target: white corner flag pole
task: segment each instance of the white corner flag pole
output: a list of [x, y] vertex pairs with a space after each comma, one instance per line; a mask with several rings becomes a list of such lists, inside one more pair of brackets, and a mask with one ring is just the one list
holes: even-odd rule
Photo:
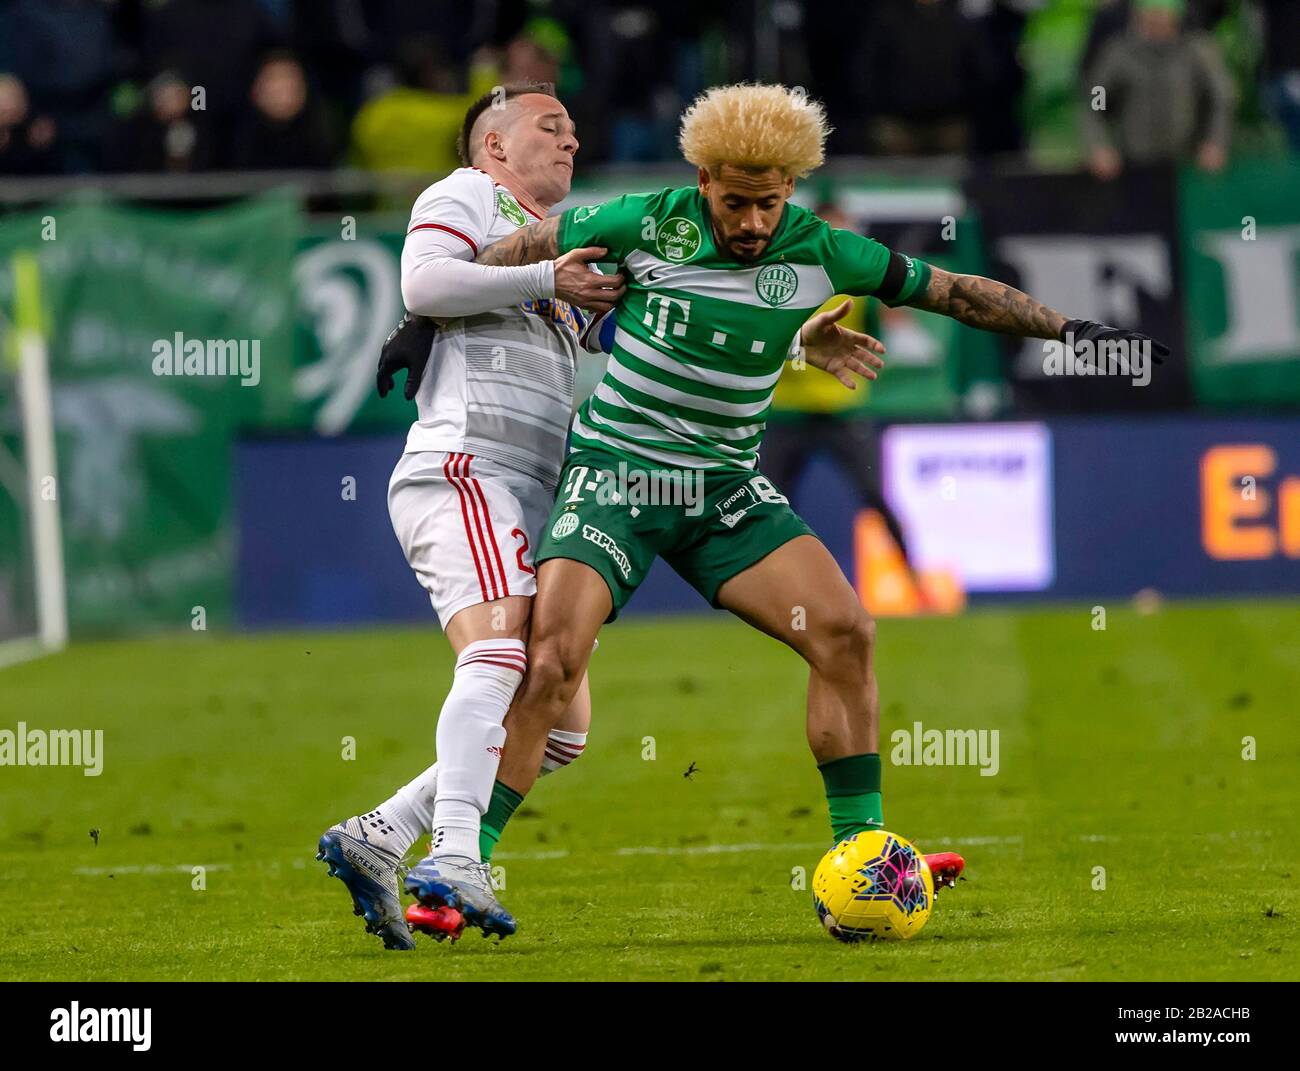
[[42, 325], [39, 267], [34, 256], [21, 252], [14, 257], [15, 311], [14, 321], [19, 365], [18, 391], [21, 406], [36, 587], [37, 624], [41, 643], [46, 650], [59, 650], [67, 644], [68, 630], [54, 427], [47, 347]]

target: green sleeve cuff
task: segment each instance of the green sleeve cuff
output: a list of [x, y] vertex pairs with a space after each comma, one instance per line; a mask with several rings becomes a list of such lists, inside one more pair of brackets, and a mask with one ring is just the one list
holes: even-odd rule
[[915, 296], [924, 293], [928, 287], [932, 272], [931, 265], [917, 258], [912, 258], [912, 265], [914, 271], [909, 272], [908, 277], [896, 298], [886, 303], [892, 306], [905, 305]]
[[573, 210], [572, 208], [563, 212], [560, 216], [556, 234], [557, 250], [561, 256], [572, 248], [568, 241], [568, 236]]

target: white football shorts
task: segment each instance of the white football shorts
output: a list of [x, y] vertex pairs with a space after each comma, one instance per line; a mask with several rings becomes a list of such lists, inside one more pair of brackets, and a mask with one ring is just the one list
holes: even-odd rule
[[533, 553], [552, 506], [555, 494], [537, 480], [494, 461], [462, 453], [422, 451], [404, 454], [393, 471], [387, 495], [392, 525], [408, 561], [430, 598], [441, 625], [445, 628], [457, 612], [469, 606], [509, 596], [533, 596], [537, 592]]

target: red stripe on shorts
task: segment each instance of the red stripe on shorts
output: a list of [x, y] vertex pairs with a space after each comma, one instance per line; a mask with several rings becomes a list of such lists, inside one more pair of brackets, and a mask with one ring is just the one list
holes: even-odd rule
[[484, 493], [478, 479], [471, 476], [469, 480], [482, 504], [486, 526], [492, 543], [492, 548], [494, 552], [498, 571], [501, 577], [504, 597], [510, 595], [505, 572], [491, 520], [490, 514]]
[[492, 600], [501, 597], [498, 588], [497, 576], [493, 568], [483, 530], [484, 521], [480, 517], [478, 504], [470, 485], [469, 468], [472, 459], [470, 455], [457, 454], [455, 463], [456, 475], [460, 480], [469, 500], [474, 519], [474, 524], [492, 592]]
[[487, 602], [488, 598], [487, 588], [470, 524], [465, 490], [454, 480], [451, 469], [455, 455], [449, 455], [444, 464], [444, 474], [448, 482], [457, 490], [466, 532], [467, 542], [472, 554], [482, 593], [482, 601]]

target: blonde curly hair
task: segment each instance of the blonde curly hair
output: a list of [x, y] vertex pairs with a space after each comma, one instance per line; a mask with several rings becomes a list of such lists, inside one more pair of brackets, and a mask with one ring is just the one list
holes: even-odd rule
[[701, 95], [683, 113], [678, 144], [687, 161], [714, 174], [722, 164], [751, 169], [779, 168], [787, 177], [803, 178], [823, 163], [825, 139], [830, 131], [823, 106], [805, 95], [801, 88], [791, 89], [779, 84], [741, 84], [714, 87]]

